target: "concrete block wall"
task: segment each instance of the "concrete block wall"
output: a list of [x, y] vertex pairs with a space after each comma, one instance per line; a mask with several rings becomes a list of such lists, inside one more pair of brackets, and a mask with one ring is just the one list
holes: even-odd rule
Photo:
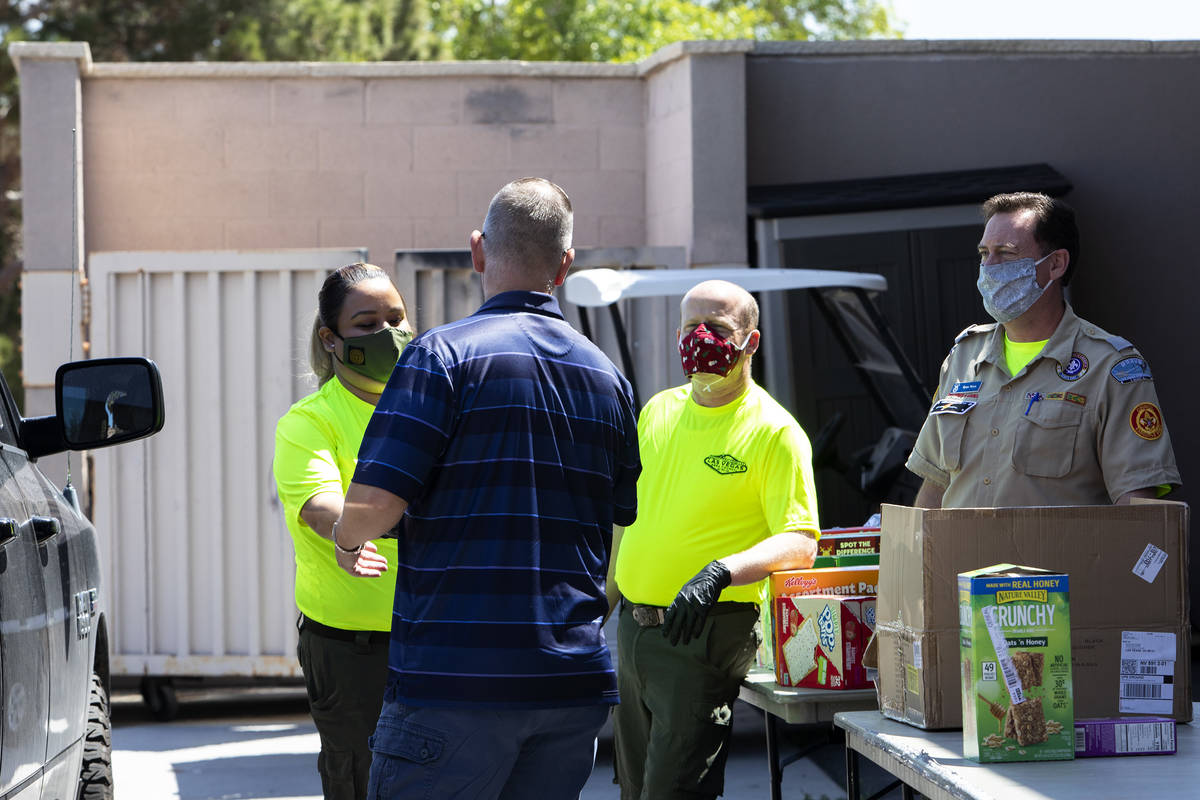
[[576, 239], [581, 245], [636, 246], [645, 244], [643, 85], [634, 72], [596, 78], [552, 74], [531, 78], [479, 75], [410, 76], [404, 65], [341, 77], [349, 65], [331, 65], [304, 77], [273, 76], [286, 65], [246, 65], [233, 76], [193, 77], [133, 64], [133, 78], [124, 65], [100, 65], [84, 83], [85, 198], [89, 223], [88, 250], [367, 246], [372, 259], [385, 266], [398, 248], [463, 247], [471, 230], [479, 225], [493, 192], [512, 178], [535, 173], [558, 181], [577, 205]]

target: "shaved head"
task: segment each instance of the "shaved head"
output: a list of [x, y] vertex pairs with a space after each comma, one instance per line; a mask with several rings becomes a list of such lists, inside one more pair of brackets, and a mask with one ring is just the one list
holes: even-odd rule
[[[743, 288], [729, 281], [713, 279], [701, 282], [686, 293], [681, 303], [681, 309], [686, 309], [691, 301], [703, 301], [706, 305], [712, 303], [724, 305], [737, 324], [739, 331], [743, 333], [757, 328], [759, 320], [759, 310], [757, 302], [751, 294]], [[688, 316], [685, 310], [682, 315]]]

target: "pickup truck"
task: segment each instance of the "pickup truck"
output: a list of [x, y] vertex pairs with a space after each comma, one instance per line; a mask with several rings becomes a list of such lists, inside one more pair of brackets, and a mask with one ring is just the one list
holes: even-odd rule
[[22, 418], [10, 390], [0, 375], [0, 800], [109, 800], [113, 797], [107, 629], [96, 531], [82, 511], [72, 484], [59, 488], [38, 469], [37, 459], [51, 454], [108, 447], [152, 435], [164, 426], [162, 382], [156, 364], [141, 357], [85, 360], [61, 365], [56, 374], [56, 413], [52, 416]]

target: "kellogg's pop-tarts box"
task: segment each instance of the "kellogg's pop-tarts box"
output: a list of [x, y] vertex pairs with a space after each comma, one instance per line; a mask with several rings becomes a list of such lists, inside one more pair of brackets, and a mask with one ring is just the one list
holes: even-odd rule
[[[763, 646], [759, 650], [758, 662], [761, 666], [774, 670], [778, 679], [781, 673], [778, 666], [779, 627], [778, 623], [780, 598], [821, 594], [840, 596], [875, 596], [877, 589], [879, 568], [877, 564], [866, 565], [818, 568], [774, 572], [769, 578], [770, 594], [762, 609]], [[871, 614], [873, 627], [873, 606]]]
[[866, 688], [870, 686], [862, 661], [862, 654], [874, 628], [875, 596], [789, 595], [775, 599], [775, 628], [774, 632], [776, 681], [781, 685], [831, 689]]

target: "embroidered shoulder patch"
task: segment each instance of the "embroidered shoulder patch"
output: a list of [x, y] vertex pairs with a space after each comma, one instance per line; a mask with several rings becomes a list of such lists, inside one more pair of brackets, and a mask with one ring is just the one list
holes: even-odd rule
[[733, 456], [728, 454], [710, 455], [704, 459], [704, 463], [719, 474], [725, 475], [743, 473], [747, 471], [748, 465]]
[[1147, 401], [1136, 406], [1130, 414], [1130, 425], [1135, 434], [1143, 439], [1151, 441], [1159, 439], [1163, 433], [1163, 422], [1161, 413], [1156, 405]]
[[1120, 360], [1109, 372], [1115, 380], [1122, 384], [1145, 380], [1152, 380], [1152, 376], [1144, 359], [1139, 357], [1131, 357]]

